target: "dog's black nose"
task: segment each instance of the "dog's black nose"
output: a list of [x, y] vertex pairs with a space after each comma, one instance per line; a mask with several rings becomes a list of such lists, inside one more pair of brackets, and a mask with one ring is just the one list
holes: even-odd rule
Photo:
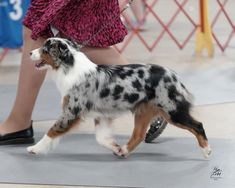
[[29, 53], [31, 57], [32, 53], [32, 52]]

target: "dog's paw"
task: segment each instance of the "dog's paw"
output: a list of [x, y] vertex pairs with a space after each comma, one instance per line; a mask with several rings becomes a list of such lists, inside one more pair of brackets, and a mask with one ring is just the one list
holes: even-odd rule
[[205, 158], [209, 158], [211, 156], [212, 150], [210, 146], [211, 145], [206, 146], [208, 147], [202, 148], [201, 149]]
[[119, 147], [114, 150], [116, 151], [113, 151], [113, 154], [119, 157], [124, 158], [125, 158], [125, 155], [123, 155], [123, 152], [121, 147]]
[[48, 146], [44, 146], [37, 144], [29, 147], [27, 147], [27, 149], [28, 153], [37, 155], [40, 154], [47, 154], [49, 151], [50, 150]]
[[53, 149], [53, 140], [46, 135], [38, 142], [38, 143], [32, 146], [28, 147], [27, 146], [27, 151], [31, 154], [46, 154], [51, 150]]
[[127, 148], [127, 145], [123, 145], [123, 146], [118, 148], [120, 149], [116, 152], [113, 153], [118, 156], [123, 158], [127, 158], [127, 157], [129, 154], [129, 152]]

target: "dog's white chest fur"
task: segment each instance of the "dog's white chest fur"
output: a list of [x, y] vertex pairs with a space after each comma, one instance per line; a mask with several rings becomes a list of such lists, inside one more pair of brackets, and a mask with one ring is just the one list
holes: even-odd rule
[[97, 65], [93, 64], [85, 55], [79, 52], [74, 52], [74, 57], [75, 59], [73, 68], [70, 69], [69, 72], [66, 73], [61, 69], [57, 71], [52, 71], [54, 72], [53, 75], [54, 80], [61, 94], [61, 96], [65, 96], [72, 87], [81, 82], [84, 81], [84, 75], [96, 69]]

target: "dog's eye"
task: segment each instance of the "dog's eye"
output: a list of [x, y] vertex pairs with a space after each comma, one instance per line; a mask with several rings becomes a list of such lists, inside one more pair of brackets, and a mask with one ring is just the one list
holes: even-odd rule
[[59, 50], [62, 51], [66, 50], [67, 48], [68, 47], [64, 44], [60, 43], [58, 46]]

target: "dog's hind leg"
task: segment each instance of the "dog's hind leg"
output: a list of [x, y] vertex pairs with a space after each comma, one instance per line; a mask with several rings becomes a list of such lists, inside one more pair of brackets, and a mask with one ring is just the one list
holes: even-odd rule
[[79, 114], [81, 110], [82, 109], [77, 106], [73, 106], [67, 102], [64, 106], [62, 115], [59, 118], [55, 123], [39, 142], [36, 144], [27, 148], [28, 152], [34, 154], [46, 154], [51, 150], [55, 148], [55, 147], [58, 143], [61, 137], [66, 133], [72, 128], [79, 123], [81, 119], [79, 116]]
[[199, 146], [200, 146], [205, 157], [208, 158], [210, 155], [212, 151], [208, 143], [208, 140], [202, 123], [197, 121], [190, 115], [188, 111], [183, 111], [179, 110], [174, 112], [169, 113], [169, 114], [162, 111], [161, 114], [168, 122], [180, 128], [186, 129], [196, 136]]
[[113, 137], [112, 132], [111, 123], [112, 125], [112, 120], [111, 118], [99, 117], [95, 119], [95, 125], [96, 139], [99, 144], [113, 151], [115, 153], [113, 154], [119, 155], [120, 151], [121, 151], [121, 147], [118, 145]]
[[151, 104], [145, 104], [140, 106], [139, 110], [136, 111], [134, 119], [134, 127], [132, 135], [127, 143], [128, 144], [123, 145], [122, 147], [121, 156], [125, 157], [138, 146], [138, 144], [144, 140], [146, 133], [146, 131], [148, 127], [151, 120], [157, 116], [158, 112], [157, 108]]

